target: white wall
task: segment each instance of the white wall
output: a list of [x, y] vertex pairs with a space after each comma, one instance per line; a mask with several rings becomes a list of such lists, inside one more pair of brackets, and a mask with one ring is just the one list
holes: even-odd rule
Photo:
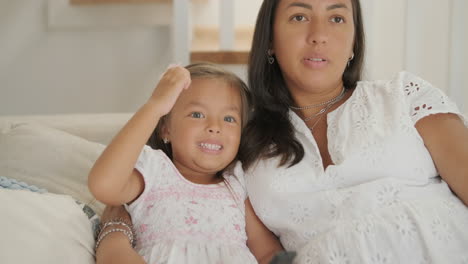
[[468, 109], [468, 49], [468, 19], [466, 15], [468, 11], [468, 1], [464, 0], [394, 0], [390, 1], [372, 0], [361, 0], [363, 7], [367, 38], [366, 79], [389, 79], [397, 72], [401, 70], [407, 70], [416, 74], [429, 81], [446, 92], [455, 101], [465, 113]]
[[106, 27], [98, 26], [91, 28], [59, 27], [60, 21], [48, 27], [48, 0], [0, 0], [0, 62], [0, 114], [38, 114], [92, 112], [119, 112], [134, 111], [149, 96], [160, 73], [170, 61], [168, 52], [169, 44], [166, 40], [170, 32], [167, 26]]
[[[109, 7], [83, 9], [51, 9], [50, 1], [63, 2], [68, 0], [0, 0], [0, 81], [0, 114], [37, 114], [91, 112], [122, 112], [135, 111], [151, 92], [160, 74], [171, 61], [170, 48], [170, 27], [142, 19], [133, 21], [130, 16], [114, 15], [115, 20], [110, 13], [119, 11]], [[468, 0], [361, 0], [364, 12], [367, 35], [366, 79], [389, 79], [402, 69], [412, 71], [443, 89], [466, 111], [468, 107], [468, 51], [468, 19], [465, 15], [468, 11]], [[254, 23], [261, 0], [235, 0], [235, 25], [242, 26]], [[217, 24], [218, 0], [207, 0], [204, 4], [192, 5], [193, 23], [197, 25]], [[232, 70], [245, 77], [245, 67], [228, 66]], [[103, 17], [112, 25], [105, 24], [97, 18]]]

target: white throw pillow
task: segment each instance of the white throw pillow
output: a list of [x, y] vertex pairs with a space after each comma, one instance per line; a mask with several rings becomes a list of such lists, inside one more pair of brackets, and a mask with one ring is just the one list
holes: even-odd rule
[[25, 123], [3, 128], [0, 132], [0, 176], [8, 177], [34, 185], [40, 188], [44, 188], [51, 193], [63, 194], [67, 194], [91, 207], [97, 214], [101, 214], [104, 207], [100, 202], [96, 201], [88, 189], [87, 184], [87, 177], [90, 169], [99, 155], [104, 150], [104, 145], [86, 140], [59, 130], [35, 124], [29, 124]]
[[88, 264], [94, 264], [94, 241], [92, 225], [83, 211], [70, 196], [47, 193], [43, 194], [24, 190], [16, 190], [0, 189], [0, 225], [2, 229], [0, 239], [0, 262], [7, 264], [35, 263], [40, 264], [61, 264], [65, 263]]

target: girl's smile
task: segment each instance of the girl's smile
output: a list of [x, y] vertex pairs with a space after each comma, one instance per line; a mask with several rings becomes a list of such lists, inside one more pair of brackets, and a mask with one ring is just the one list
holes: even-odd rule
[[198, 144], [203, 152], [216, 154], [220, 153], [223, 147], [222, 145], [214, 143], [202, 142]]
[[235, 159], [239, 147], [242, 122], [241, 113], [242, 107], [241, 96], [238, 88], [231, 85], [224, 80], [213, 78], [198, 78], [193, 80], [189, 89], [183, 91], [172, 110], [165, 131], [166, 136], [171, 143], [173, 154], [173, 162], [182, 175], [191, 181], [197, 183], [212, 182], [214, 175], [226, 167]]

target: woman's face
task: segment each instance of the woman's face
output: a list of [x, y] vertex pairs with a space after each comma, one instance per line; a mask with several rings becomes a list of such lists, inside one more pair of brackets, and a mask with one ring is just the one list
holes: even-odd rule
[[355, 32], [353, 18], [353, 9], [351, 0], [280, 0], [276, 10], [273, 28], [273, 36], [272, 49], [279, 64], [289, 90], [294, 96], [313, 91], [314, 93], [325, 92], [331, 89], [342, 88], [342, 76], [352, 52]]

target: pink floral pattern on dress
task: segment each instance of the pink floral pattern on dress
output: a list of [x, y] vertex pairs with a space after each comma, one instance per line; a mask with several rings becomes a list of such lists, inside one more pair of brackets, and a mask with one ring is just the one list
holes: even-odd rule
[[[246, 246], [245, 217], [244, 201], [247, 197], [242, 177], [226, 174], [225, 177], [232, 189], [233, 193], [231, 193], [224, 182], [218, 184], [206, 185], [196, 184], [188, 181], [180, 174], [172, 163], [162, 151], [154, 150], [145, 145], [135, 167], [142, 173], [145, 183], [145, 189], [138, 199], [131, 204], [128, 208], [136, 229], [137, 244], [136, 248], [148, 263], [253, 263], [257, 261]], [[241, 167], [239, 163], [235, 170], [242, 175]]]

